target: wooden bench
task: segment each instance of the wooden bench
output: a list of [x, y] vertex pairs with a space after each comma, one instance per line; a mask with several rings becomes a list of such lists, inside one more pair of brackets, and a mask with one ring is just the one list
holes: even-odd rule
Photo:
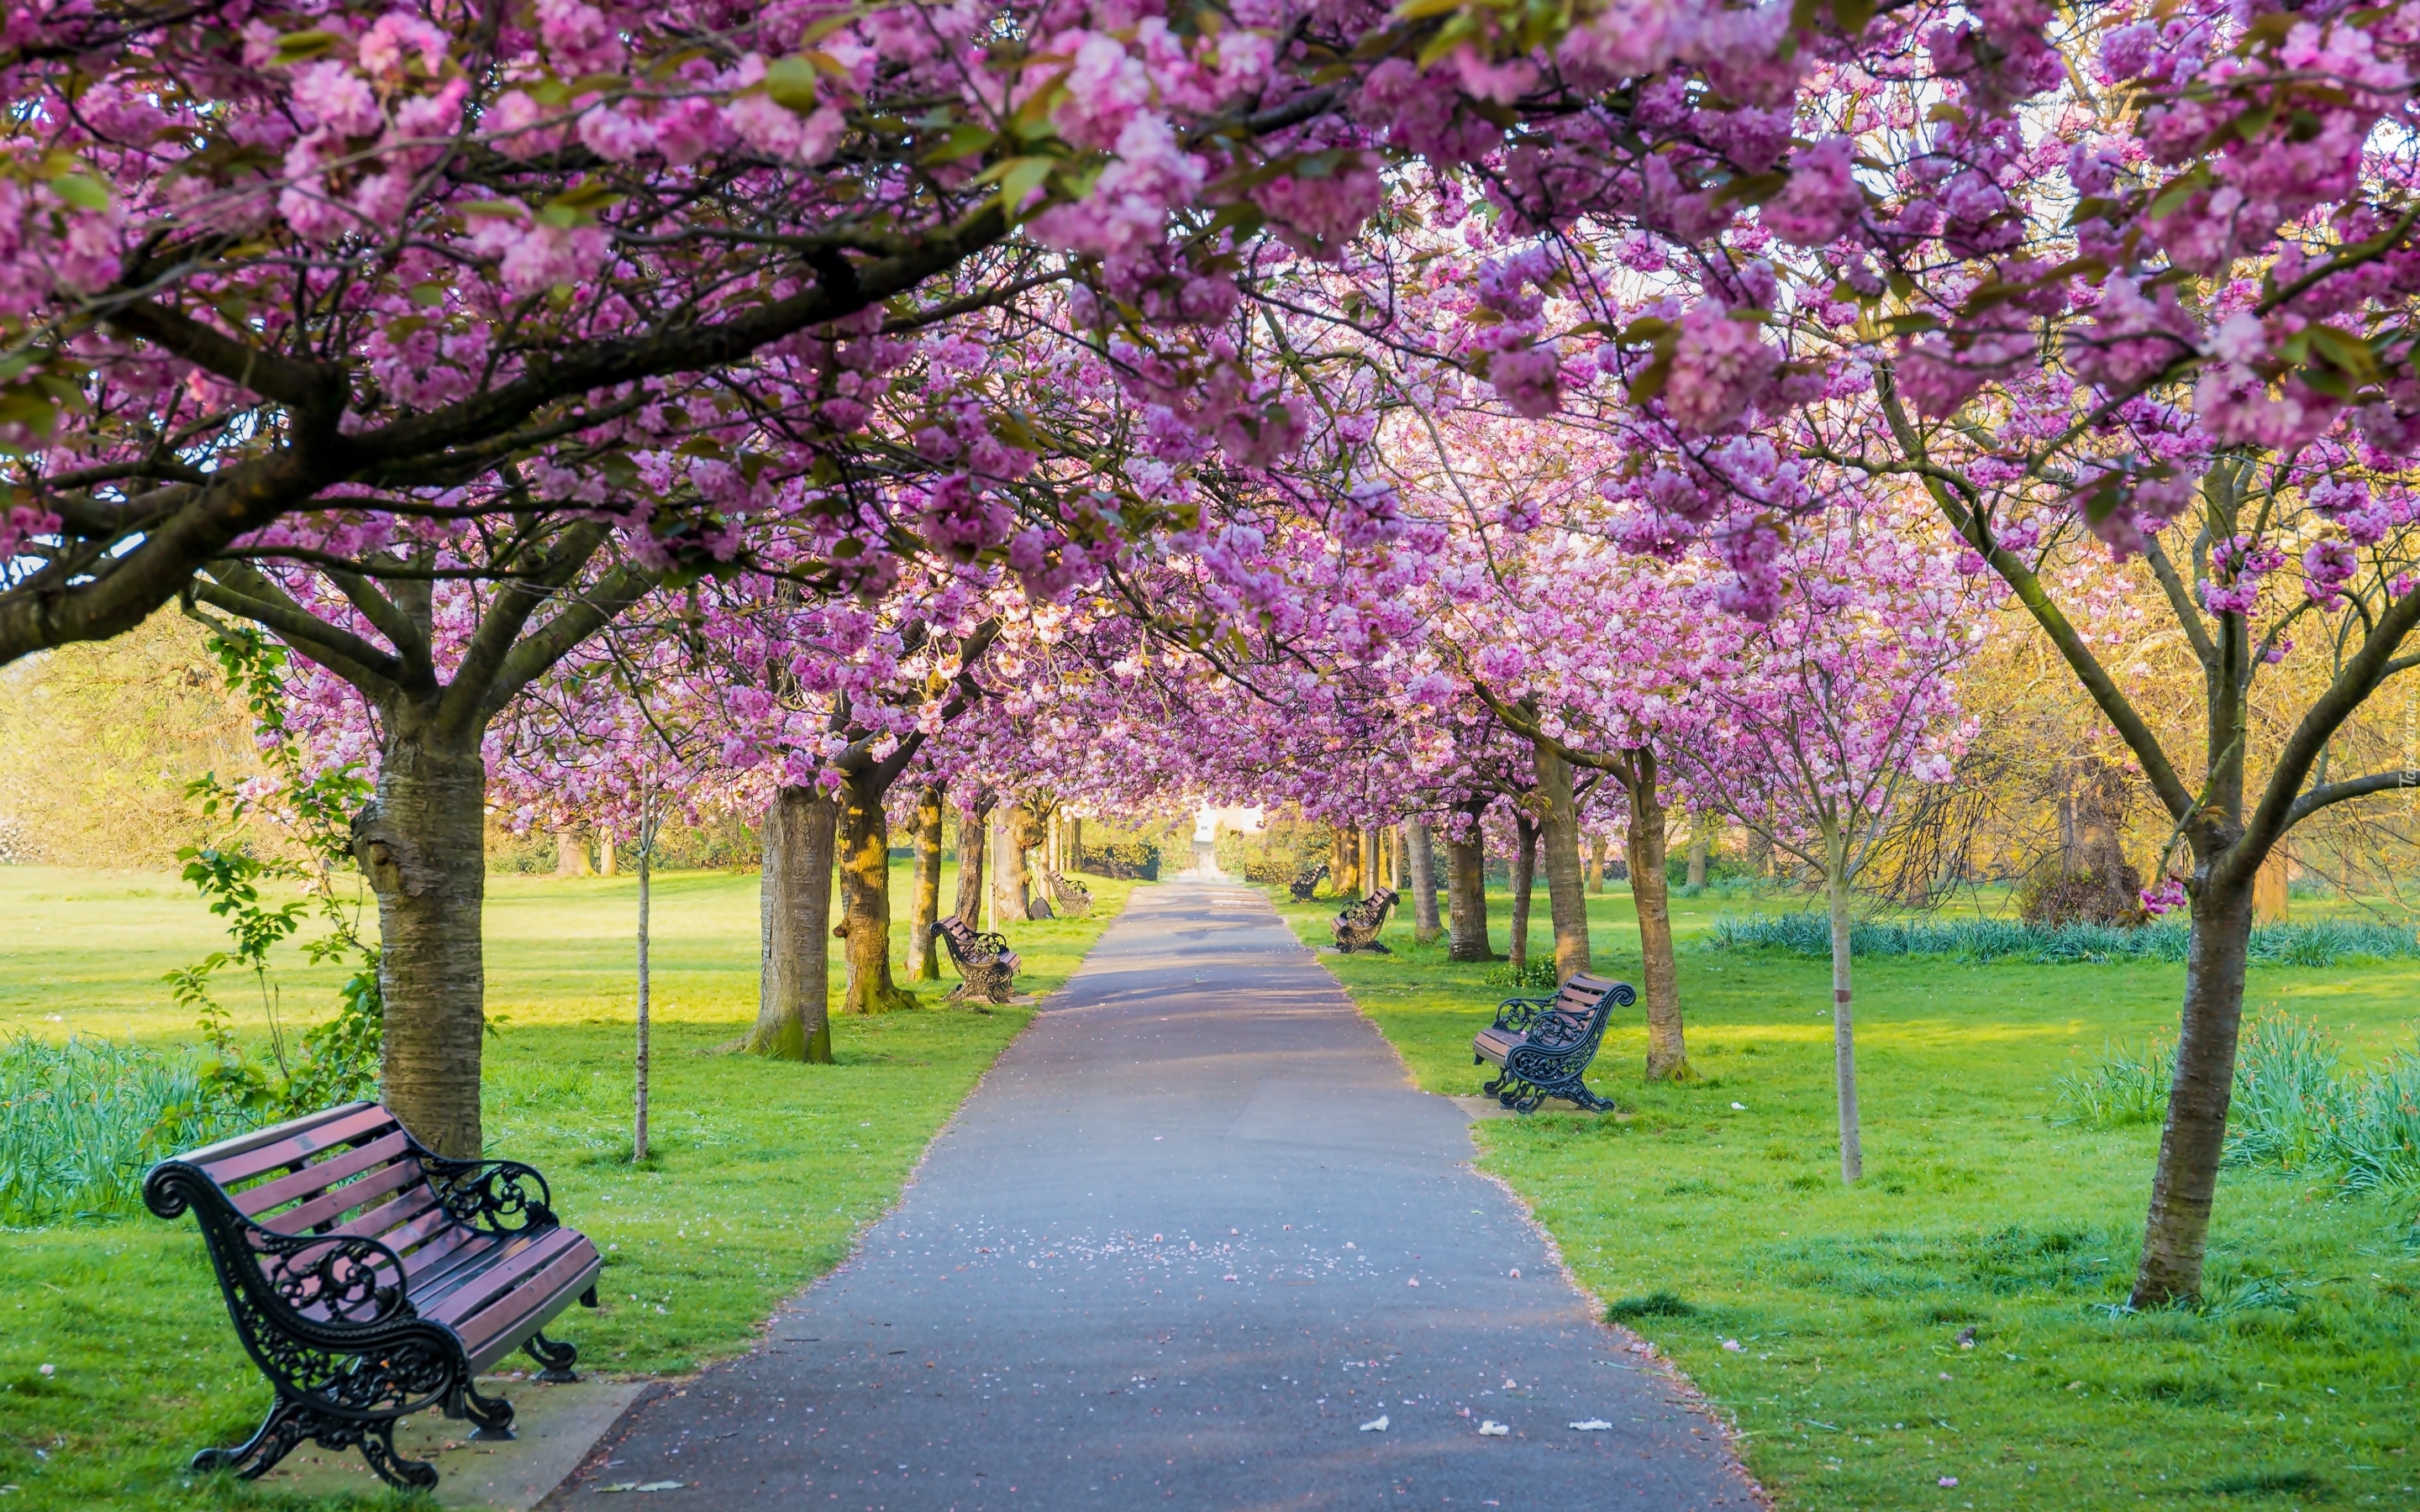
[[1088, 888], [1075, 879], [1046, 868], [1043, 872], [1047, 890], [1057, 904], [1059, 913], [1064, 918], [1088, 917], [1093, 904], [1093, 897]]
[[396, 1421], [434, 1408], [476, 1425], [475, 1439], [511, 1438], [512, 1404], [479, 1393], [473, 1379], [523, 1348], [542, 1366], [541, 1381], [572, 1381], [576, 1349], [541, 1332], [574, 1298], [593, 1308], [602, 1258], [588, 1238], [559, 1224], [540, 1173], [518, 1162], [449, 1160], [426, 1149], [382, 1105], [356, 1102], [182, 1154], [152, 1167], [143, 1188], [147, 1208], [163, 1219], [195, 1213], [239, 1338], [277, 1392], [277, 1400], [249, 1442], [196, 1455], [192, 1468], [258, 1478], [307, 1438], [333, 1451], [358, 1446], [379, 1476], [396, 1488], [431, 1488], [440, 1477], [433, 1465], [398, 1458], [392, 1438]]
[[952, 999], [969, 998], [1004, 1006], [1012, 1001], [1013, 978], [1022, 962], [999, 933], [973, 933], [957, 915], [944, 915], [937, 923], [936, 929], [962, 977], [961, 986], [949, 995]]
[[1288, 886], [1293, 902], [1303, 903], [1311, 901], [1320, 882], [1328, 877], [1328, 869], [1325, 863], [1318, 863], [1300, 872]]
[[1399, 894], [1391, 888], [1380, 888], [1337, 914], [1332, 931], [1338, 952], [1350, 954], [1361, 949], [1376, 953], [1391, 953], [1378, 938], [1389, 912], [1399, 900]]
[[1609, 1111], [1615, 1104], [1595, 1095], [1581, 1079], [1599, 1048], [1613, 1010], [1635, 1004], [1637, 995], [1631, 984], [1577, 973], [1552, 997], [1514, 997], [1498, 1004], [1494, 1024], [1473, 1039], [1474, 1064], [1494, 1063], [1502, 1072], [1481, 1088], [1506, 1107], [1525, 1114], [1534, 1111], [1547, 1097], [1563, 1097], [1591, 1111]]

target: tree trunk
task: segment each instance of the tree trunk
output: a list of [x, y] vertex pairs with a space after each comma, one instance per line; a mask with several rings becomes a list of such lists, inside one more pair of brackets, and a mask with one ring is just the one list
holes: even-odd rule
[[1497, 959], [1490, 940], [1485, 890], [1483, 838], [1474, 816], [1466, 838], [1450, 838], [1447, 843], [1450, 938], [1449, 958], [1456, 962], [1491, 962]]
[[985, 798], [974, 810], [960, 810], [958, 825], [957, 871], [954, 911], [969, 931], [981, 931], [983, 922], [983, 903], [985, 887], [986, 839], [993, 801]]
[[1605, 878], [1606, 845], [1606, 837], [1601, 833], [1591, 835], [1588, 869], [1588, 891], [1592, 894], [1603, 894], [1606, 884]]
[[2253, 910], [2250, 886], [2242, 883], [2224, 892], [2205, 882], [2195, 896], [2182, 1013], [2169, 1106], [2158, 1158], [2133, 1303], [2138, 1308], [2157, 1306], [2198, 1295], [2215, 1185], [2230, 1103]]
[[558, 878], [589, 876], [592, 872], [584, 839], [576, 828], [566, 827], [555, 829], [554, 836], [558, 850], [558, 863], [555, 874]]
[[1041, 853], [1047, 836], [1047, 824], [1031, 804], [1017, 804], [1009, 810], [1016, 844], [1020, 878], [1027, 895], [1029, 919], [1047, 919], [1055, 917], [1055, 900], [1049, 891], [1046, 879], [1037, 876], [1028, 859]]
[[1640, 933], [1649, 1041], [1646, 1060], [1647, 1079], [1683, 1082], [1695, 1079], [1686, 1056], [1683, 1017], [1679, 997], [1668, 903], [1667, 858], [1668, 813], [1657, 793], [1656, 762], [1652, 752], [1642, 748], [1637, 755], [1637, 784], [1628, 790], [1629, 816], [1625, 848], [1633, 901]]
[[1361, 890], [1366, 894], [1374, 893], [1384, 886], [1379, 830], [1376, 825], [1363, 825], [1359, 834], [1357, 869], [1361, 879]]
[[1079, 872], [1085, 870], [1082, 850], [1082, 821], [1079, 815], [1069, 819], [1068, 825], [1069, 864], [1065, 870], [1071, 872]]
[[1423, 944], [1435, 941], [1441, 933], [1431, 829], [1424, 820], [1413, 819], [1404, 824], [1404, 846], [1416, 928], [1415, 940]]
[[642, 845], [639, 853], [634, 1079], [633, 1164], [644, 1163], [647, 1156], [650, 1054], [650, 961], [651, 844], [646, 843], [648, 817], [642, 815]]
[[938, 781], [924, 783], [919, 792], [913, 836], [915, 866], [908, 967], [911, 975], [922, 980], [941, 980], [936, 928], [938, 923], [945, 784]]
[[884, 792], [876, 785], [876, 774], [869, 771], [848, 774], [841, 791], [838, 846], [848, 971], [844, 1011], [861, 1015], [918, 1007], [916, 996], [895, 984], [888, 951], [891, 923], [889, 835]]
[[610, 831], [600, 831], [598, 837], [598, 858], [597, 874], [604, 877], [613, 877], [618, 875], [617, 859], [613, 837]]
[[[1827, 851], [1826, 887], [1830, 912], [1837, 1094], [1838, 1113], [1840, 1165], [1844, 1182], [1854, 1183], [1862, 1177], [1862, 1154], [1855, 1071], [1851, 965], [1851, 924], [1847, 871], [1848, 836], [1837, 821], [1827, 821], [1823, 829]], [[2205, 1224], [2208, 1211], [2206, 1196], [2203, 1211]]]
[[1710, 839], [1706, 831], [1706, 821], [1703, 815], [1693, 815], [1691, 821], [1691, 835], [1686, 855], [1686, 885], [1693, 889], [1701, 889], [1706, 886], [1710, 850]]
[[763, 958], [759, 1016], [742, 1046], [750, 1052], [777, 1058], [828, 1064], [833, 1060], [829, 1015], [829, 933], [837, 806], [810, 787], [779, 787], [765, 822], [762, 885]]
[[2284, 923], [2289, 919], [2289, 860], [2285, 845], [2280, 843], [2273, 847], [2256, 872], [2252, 888], [2253, 919], [2257, 923]]
[[1548, 887], [1556, 974], [1559, 984], [1590, 968], [1590, 948], [1578, 827], [1570, 764], [1548, 748], [1533, 747], [1534, 766], [1546, 807], [1541, 832]]
[[1528, 940], [1538, 846], [1538, 827], [1527, 815], [1516, 810], [1514, 817], [1516, 842], [1512, 870], [1512, 913], [1510, 960], [1516, 973], [1528, 964]]
[[1025, 856], [1018, 838], [1017, 805], [1004, 802], [993, 809], [988, 844], [992, 860], [992, 916], [995, 930], [1011, 921], [1023, 922], [1032, 918]]
[[416, 1136], [441, 1155], [475, 1160], [483, 1154], [480, 1094], [484, 1029], [484, 768], [476, 743], [459, 752], [424, 742], [407, 711], [391, 714], [375, 795], [352, 823], [352, 850], [378, 898], [381, 946], [379, 977], [385, 1014], [380, 1099]]

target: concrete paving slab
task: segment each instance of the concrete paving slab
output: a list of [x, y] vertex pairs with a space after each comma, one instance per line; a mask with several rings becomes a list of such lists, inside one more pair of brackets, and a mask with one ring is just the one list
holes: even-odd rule
[[936, 1143], [899, 1208], [868, 1232], [853, 1258], [780, 1310], [761, 1348], [633, 1411], [547, 1506], [610, 1509], [613, 1485], [680, 1483], [650, 1499], [652, 1508], [1013, 1509], [1484, 1507], [1556, 1512], [1755, 1507], [1762, 1500], [1682, 1384], [1598, 1321], [1520, 1204], [1472, 1168], [1467, 1115], [1410, 1087], [1400, 1060], [1256, 893], [1202, 881], [1142, 889]]
[[[489, 1512], [528, 1512], [566, 1479], [598, 1441], [655, 1383], [586, 1378], [577, 1382], [555, 1384], [506, 1378], [483, 1378], [480, 1391], [510, 1400], [516, 1408], [513, 1441], [472, 1442], [473, 1426], [429, 1412], [403, 1421], [395, 1437], [403, 1458], [433, 1462], [442, 1477], [432, 1496], [439, 1506]], [[358, 1451], [332, 1452], [310, 1443], [290, 1455], [260, 1484], [318, 1496], [346, 1492], [371, 1496], [386, 1489]]]

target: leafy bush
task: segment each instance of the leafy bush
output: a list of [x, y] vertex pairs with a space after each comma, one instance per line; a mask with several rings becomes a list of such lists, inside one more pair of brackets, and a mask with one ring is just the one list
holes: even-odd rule
[[1550, 955], [1531, 959], [1518, 966], [1509, 964], [1493, 967], [1482, 974], [1482, 983], [1492, 987], [1501, 987], [1516, 992], [1553, 992], [1560, 985], [1554, 959]]
[[[1851, 928], [1852, 954], [1870, 958], [1935, 956], [1974, 963], [2015, 961], [2042, 964], [2121, 962], [2183, 962], [2190, 935], [2183, 925], [2149, 925], [2129, 928], [2085, 924], [2040, 926], [1998, 918], [1946, 920], [1859, 921]], [[2256, 926], [2252, 933], [2248, 959], [2257, 965], [2329, 966], [2352, 958], [2420, 958], [2420, 941], [2408, 927], [2367, 921], [2323, 920]], [[1705, 949], [1766, 949], [1814, 959], [1830, 957], [1829, 916], [1812, 910], [1759, 917], [1717, 918], [1705, 939]]]
[[1157, 881], [1161, 858], [1159, 848], [1149, 841], [1122, 841], [1101, 845], [1083, 846], [1081, 870], [1101, 876], [1122, 879]]
[[84, 1213], [120, 1213], [138, 1207], [142, 1178], [151, 1164], [167, 1155], [240, 1133], [253, 1122], [239, 1108], [209, 1096], [194, 1062], [135, 1046], [77, 1039], [59, 1045], [23, 1036], [0, 1050], [0, 1224], [33, 1226]]
[[2174, 1074], [2174, 1047], [2156, 1041], [2138, 1051], [2111, 1045], [2101, 1061], [2086, 1069], [2062, 1074], [2054, 1088], [2056, 1122], [2097, 1128], [2113, 1128], [2163, 1122]]
[[[2378, 1068], [2355, 1077], [2342, 1073], [2340, 1054], [2333, 1039], [2314, 1021], [2275, 1011], [2250, 1022], [2239, 1046], [2224, 1161], [2229, 1165], [2335, 1171], [2340, 1188], [2350, 1193], [2401, 1191], [2420, 1187], [2420, 1052], [2401, 1050]], [[2055, 1121], [2105, 1128], [2163, 1121], [2176, 1061], [2173, 1046], [2156, 1043], [2140, 1051], [2113, 1046], [2097, 1064], [2061, 1077], [2055, 1089]]]

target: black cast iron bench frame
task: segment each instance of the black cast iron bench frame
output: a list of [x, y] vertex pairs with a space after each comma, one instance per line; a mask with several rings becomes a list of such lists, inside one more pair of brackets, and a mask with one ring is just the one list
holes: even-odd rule
[[1320, 882], [1328, 876], [1328, 869], [1326, 863], [1318, 863], [1300, 872], [1289, 885], [1290, 896], [1295, 903], [1305, 903], [1311, 900]]
[[594, 1308], [602, 1258], [587, 1237], [560, 1225], [544, 1177], [519, 1162], [450, 1160], [427, 1149], [380, 1104], [355, 1102], [189, 1152], [154, 1165], [144, 1181], [146, 1206], [162, 1219], [194, 1212], [239, 1338], [278, 1395], [258, 1430], [240, 1446], [202, 1450], [192, 1468], [258, 1478], [307, 1439], [334, 1451], [358, 1447], [380, 1478], [401, 1489], [428, 1489], [440, 1479], [433, 1465], [399, 1458], [392, 1438], [396, 1421], [432, 1408], [476, 1425], [475, 1439], [511, 1438], [512, 1404], [479, 1392], [474, 1378], [518, 1350], [526, 1350], [551, 1382], [574, 1381], [575, 1346], [547, 1338], [542, 1330], [575, 1300]]
[[936, 933], [942, 940], [962, 978], [961, 986], [949, 994], [950, 999], [973, 999], [1004, 1006], [1012, 1001], [1013, 978], [1022, 962], [1000, 933], [978, 933], [970, 930], [957, 915], [945, 915], [937, 922]]
[[1590, 1111], [1609, 1111], [1617, 1105], [1590, 1091], [1582, 1078], [1598, 1050], [1614, 1009], [1635, 1005], [1637, 995], [1631, 984], [1577, 973], [1552, 997], [1512, 997], [1498, 1004], [1494, 1023], [1473, 1039], [1474, 1064], [1496, 1064], [1502, 1072], [1481, 1088], [1505, 1107], [1527, 1115], [1551, 1097], [1562, 1097]]
[[1388, 914], [1400, 900], [1400, 895], [1392, 888], [1380, 888], [1338, 913], [1331, 928], [1338, 952], [1349, 954], [1362, 949], [1376, 953], [1391, 953], [1379, 938]]

